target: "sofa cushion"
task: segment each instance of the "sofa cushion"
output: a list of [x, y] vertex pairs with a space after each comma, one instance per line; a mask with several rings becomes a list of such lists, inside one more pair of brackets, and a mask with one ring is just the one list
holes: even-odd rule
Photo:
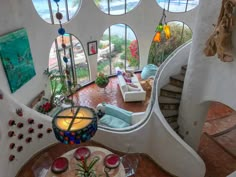
[[114, 128], [122, 128], [130, 126], [131, 125], [126, 122], [118, 118], [108, 114], [105, 114], [99, 121], [100, 123], [109, 127]]
[[128, 91], [141, 91], [141, 89], [137, 87], [134, 87], [130, 85], [128, 85]]
[[120, 119], [124, 121], [129, 124], [131, 124], [132, 112], [127, 111], [116, 106], [110, 105], [111, 104], [106, 104], [105, 107], [105, 114], [111, 115]]
[[119, 84], [121, 89], [123, 93], [128, 91], [128, 89], [127, 84], [122, 75], [118, 75]]
[[155, 76], [156, 72], [157, 72], [158, 68], [156, 65], [152, 64], [147, 64], [149, 65], [146, 65], [143, 69], [141, 73], [141, 78], [144, 80], [148, 79], [150, 76]]

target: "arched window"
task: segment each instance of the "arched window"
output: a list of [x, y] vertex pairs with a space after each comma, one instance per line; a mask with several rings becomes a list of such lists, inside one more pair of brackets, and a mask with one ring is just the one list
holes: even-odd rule
[[170, 27], [171, 32], [171, 36], [170, 39], [165, 39], [165, 37], [163, 33], [161, 38], [162, 38], [161, 42], [157, 42], [153, 41], [150, 48], [148, 60], [148, 63], [150, 63], [154, 64], [158, 66], [178, 47], [192, 38], [192, 32], [190, 28], [185, 24], [183, 22], [175, 21], [171, 21], [173, 22], [168, 22], [168, 24]]
[[[84, 50], [81, 44], [78, 39], [74, 36], [70, 34], [65, 34], [64, 37], [64, 42], [66, 45], [66, 49], [65, 47], [67, 57], [69, 60], [68, 59], [68, 64], [70, 68], [70, 78], [71, 76], [73, 84], [78, 84], [83, 85], [89, 82], [90, 79], [89, 74], [89, 69]], [[51, 49], [49, 57], [49, 71], [57, 71], [62, 75], [64, 75], [65, 69], [65, 63], [63, 60], [64, 52], [62, 47], [61, 46], [62, 42], [61, 40], [61, 36], [59, 36], [53, 43]]]
[[105, 13], [111, 15], [120, 15], [125, 14], [132, 10], [136, 7], [137, 7], [140, 1], [141, 0], [94, 0], [98, 8]]
[[[37, 12], [42, 19], [48, 23], [53, 24], [59, 24], [58, 20], [56, 19], [55, 15], [57, 11], [57, 6], [55, 2], [50, 0], [32, 0], [34, 6]], [[74, 15], [76, 14], [79, 9], [81, 4], [81, 0], [67, 0], [65, 1], [59, 1], [58, 3], [60, 7], [60, 11], [63, 15], [62, 23], [69, 22]]]
[[166, 11], [175, 12], [185, 12], [193, 9], [199, 4], [199, 0], [156, 0], [156, 1], [159, 5], [162, 8], [168, 10]]
[[104, 33], [101, 40], [100, 41], [98, 49], [98, 60], [97, 58], [98, 65], [98, 69], [97, 67], [98, 72], [102, 72], [105, 74], [110, 75], [115, 74], [115, 68], [118, 67], [121, 69], [128, 70], [126, 69], [138, 70], [139, 68], [139, 55], [138, 42], [134, 33], [130, 27], [125, 24], [117, 24], [110, 26]]

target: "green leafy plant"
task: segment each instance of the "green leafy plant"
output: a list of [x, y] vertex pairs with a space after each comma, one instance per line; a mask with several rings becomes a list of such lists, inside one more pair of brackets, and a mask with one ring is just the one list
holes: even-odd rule
[[96, 78], [95, 83], [96, 85], [100, 87], [105, 88], [109, 82], [109, 80], [108, 76], [107, 76], [104, 74], [100, 72]]
[[82, 158], [77, 165], [79, 167], [75, 170], [77, 171], [77, 176], [80, 177], [97, 177], [95, 172], [93, 168], [95, 164], [99, 161], [100, 158], [97, 156], [96, 155], [88, 165], [88, 163], [87, 158], [84, 159]]
[[50, 73], [48, 69], [44, 71], [44, 74], [47, 75], [50, 81], [51, 95], [50, 99], [49, 100], [50, 104], [53, 105], [54, 105], [54, 100], [56, 95], [64, 95], [68, 90], [65, 80], [65, 76], [64, 75], [60, 75], [58, 71], [50, 71]]

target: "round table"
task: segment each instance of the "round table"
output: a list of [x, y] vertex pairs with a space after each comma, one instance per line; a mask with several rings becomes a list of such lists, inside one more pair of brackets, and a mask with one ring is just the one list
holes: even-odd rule
[[[100, 158], [98, 162], [94, 165], [94, 169], [96, 173], [96, 175], [102, 177], [106, 177], [106, 175], [104, 171], [105, 166], [104, 165], [104, 158], [108, 155], [113, 153], [111, 152], [106, 149], [100, 147], [86, 146], [90, 150], [91, 154], [88, 159], [89, 162], [93, 157], [97, 156]], [[76, 149], [72, 149], [74, 150], [69, 151], [61, 156], [67, 158], [69, 162], [69, 166], [68, 169], [64, 172], [60, 174], [55, 174], [49, 169], [45, 177], [79, 177], [75, 175], [77, 174], [76, 170], [78, 161], [73, 156]], [[124, 167], [121, 162], [118, 167], [110, 170], [108, 173], [109, 175], [109, 177], [125, 177], [125, 171]]]

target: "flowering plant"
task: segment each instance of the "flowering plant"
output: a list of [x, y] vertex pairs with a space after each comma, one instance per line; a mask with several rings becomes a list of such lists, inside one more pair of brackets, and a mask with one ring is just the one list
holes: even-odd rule
[[44, 103], [44, 104], [39, 106], [38, 111], [42, 113], [46, 113], [51, 111], [53, 107], [51, 103], [49, 102], [48, 102]]

